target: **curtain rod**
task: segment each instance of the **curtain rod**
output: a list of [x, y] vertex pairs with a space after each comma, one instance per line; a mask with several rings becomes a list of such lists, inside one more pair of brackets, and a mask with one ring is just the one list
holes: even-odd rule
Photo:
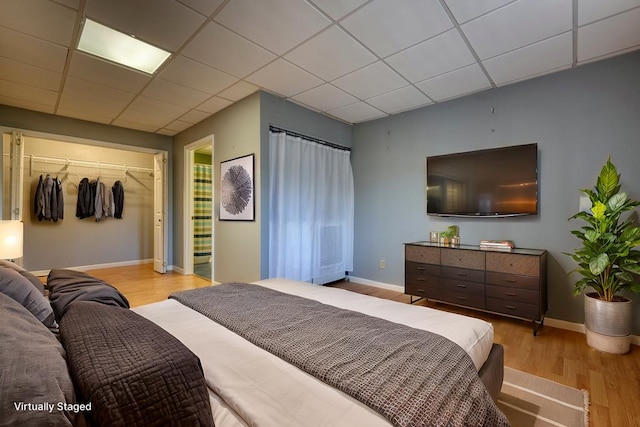
[[311, 142], [337, 149], [347, 151], [351, 151], [351, 148], [330, 142], [326, 141], [313, 137], [308, 136], [297, 132], [270, 125], [269, 130], [274, 132], [281, 133], [285, 133], [292, 136], [301, 138]]

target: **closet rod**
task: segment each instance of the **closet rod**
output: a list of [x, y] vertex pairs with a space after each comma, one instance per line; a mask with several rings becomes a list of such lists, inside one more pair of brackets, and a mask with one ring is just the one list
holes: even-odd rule
[[337, 149], [347, 151], [352, 151], [349, 147], [326, 141], [313, 137], [312, 137], [292, 131], [281, 128], [271, 125], [270, 124], [269, 131], [277, 133], [284, 133], [291, 136], [300, 138], [312, 142], [322, 145], [328, 146]]
[[35, 161], [47, 163], [67, 165], [68, 166], [76, 166], [93, 167], [101, 169], [108, 169], [121, 170], [127, 172], [131, 171], [136, 172], [143, 172], [154, 173], [152, 168], [125, 165], [106, 163], [79, 160], [67, 159], [29, 155], [24, 155], [25, 159], [29, 159], [31, 161]]

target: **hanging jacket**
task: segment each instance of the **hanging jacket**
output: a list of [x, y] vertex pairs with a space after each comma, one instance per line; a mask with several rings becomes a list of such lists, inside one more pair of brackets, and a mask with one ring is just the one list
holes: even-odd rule
[[34, 214], [40, 222], [44, 217], [44, 206], [45, 202], [44, 195], [44, 180], [43, 175], [40, 175], [39, 181], [36, 187], [35, 195], [34, 200]]
[[114, 217], [120, 219], [122, 218], [123, 209], [124, 205], [124, 189], [122, 184], [118, 179], [114, 184], [112, 188], [114, 200]]
[[93, 215], [93, 202], [90, 185], [88, 178], [83, 178], [80, 182], [78, 188], [78, 196], [76, 210], [76, 217], [83, 219]]
[[106, 217], [106, 213], [104, 208], [105, 192], [105, 184], [98, 179], [96, 185], [95, 210], [95, 219], [97, 222], [100, 221]]
[[54, 188], [52, 198], [53, 199], [55, 195], [56, 205], [54, 210], [52, 201], [52, 218], [53, 222], [63, 219], [64, 215], [64, 205], [63, 188], [61, 180], [56, 177], [54, 180]]

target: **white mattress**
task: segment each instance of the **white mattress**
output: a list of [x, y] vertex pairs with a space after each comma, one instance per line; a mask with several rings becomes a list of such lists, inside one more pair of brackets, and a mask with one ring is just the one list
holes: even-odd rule
[[[345, 425], [390, 426], [385, 419], [365, 405], [252, 344], [202, 315], [172, 299], [135, 308], [134, 311], [159, 325], [181, 341], [200, 358], [209, 390], [214, 420], [217, 427], [254, 425], [284, 427]], [[478, 370], [487, 358], [493, 342], [493, 325], [481, 320], [435, 310], [362, 295], [340, 289], [330, 288], [284, 279], [269, 279], [255, 283], [262, 286], [360, 312], [440, 334], [459, 344], [471, 357]]]

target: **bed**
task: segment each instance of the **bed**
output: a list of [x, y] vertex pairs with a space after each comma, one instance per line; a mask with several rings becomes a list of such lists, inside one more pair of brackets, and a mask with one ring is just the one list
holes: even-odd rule
[[[93, 293], [84, 291], [76, 301], [67, 294], [63, 306], [57, 308], [66, 316], [59, 322], [61, 339], [72, 380], [55, 386], [57, 398], [80, 404], [92, 403], [88, 413], [82, 414], [82, 408], [70, 407], [60, 425], [119, 425], [149, 425], [153, 424], [237, 426], [394, 425], [466, 425], [458, 413], [476, 413], [485, 425], [508, 425], [508, 421], [495, 405], [494, 401], [502, 383], [502, 347], [493, 343], [493, 326], [481, 320], [362, 295], [343, 290], [284, 279], [268, 279], [249, 284], [228, 284], [177, 293], [164, 301], [131, 309], [103, 287]], [[402, 369], [411, 374], [395, 383], [375, 373], [382, 362], [359, 354], [356, 364], [348, 357], [352, 344], [330, 357], [317, 346], [336, 347], [307, 338], [316, 335], [305, 332], [300, 342], [289, 329], [306, 328], [325, 332], [340, 341], [343, 334], [371, 338], [366, 346], [383, 342], [385, 334], [400, 343], [380, 345], [375, 352], [388, 350], [395, 355], [424, 353], [428, 359], [435, 351], [443, 367], [452, 358], [451, 368], [433, 368], [430, 376], [439, 376], [441, 382], [452, 383], [451, 390], [456, 399], [440, 396], [440, 383], [430, 386], [425, 379], [427, 370], [402, 362]], [[85, 280], [94, 287], [100, 285], [87, 275], [52, 270], [51, 283], [70, 281], [81, 290]], [[423, 338], [433, 332], [438, 344], [423, 352]], [[279, 345], [292, 348], [293, 356], [274, 346], [278, 339], [285, 340]], [[403, 394], [412, 387], [425, 395], [411, 394], [401, 402]], [[349, 330], [341, 331], [329, 322], [335, 318]], [[271, 335], [274, 330], [287, 330], [282, 339]], [[323, 317], [294, 321], [316, 312]], [[208, 311], [212, 311], [224, 317], [213, 321]], [[365, 323], [374, 329], [358, 330]], [[289, 306], [293, 317], [286, 319]], [[114, 391], [116, 384], [126, 391]], [[431, 394], [421, 392], [431, 386]], [[448, 369], [457, 376], [451, 380]], [[422, 412], [433, 412], [424, 419]]]

